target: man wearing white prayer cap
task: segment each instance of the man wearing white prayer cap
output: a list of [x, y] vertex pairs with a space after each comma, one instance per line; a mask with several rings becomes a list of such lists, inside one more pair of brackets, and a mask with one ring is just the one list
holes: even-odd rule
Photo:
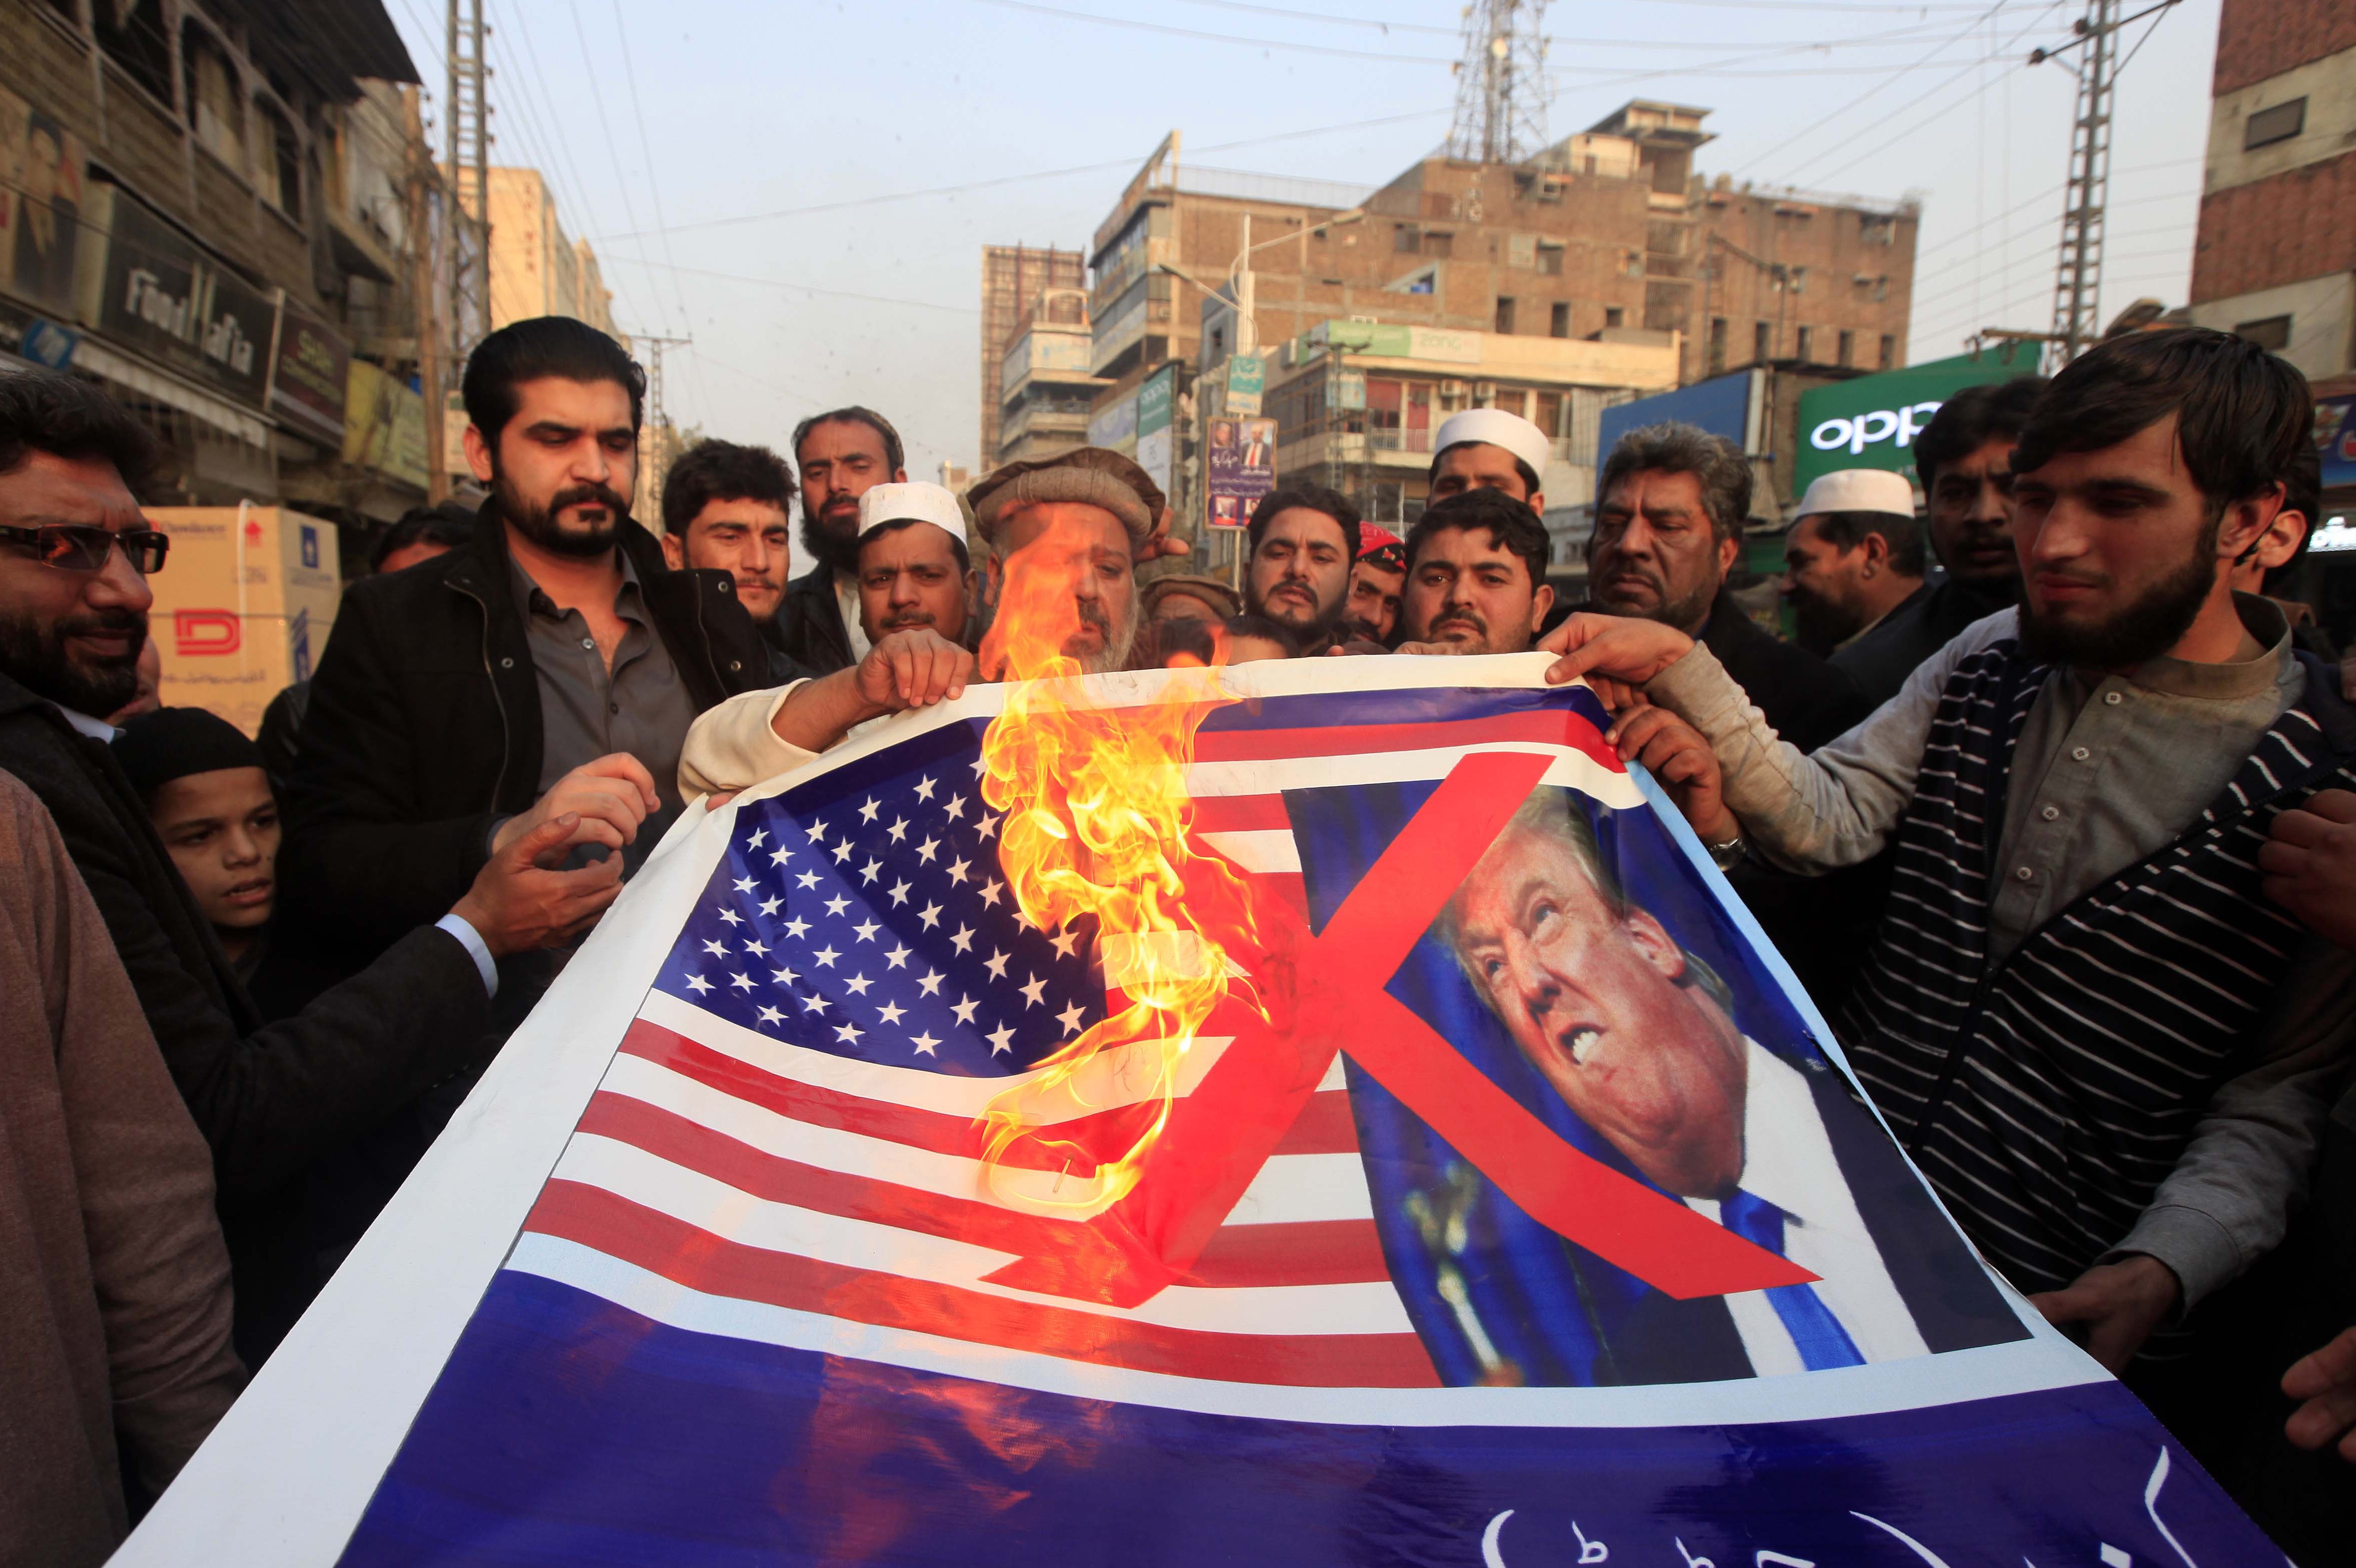
[[1516, 415], [1496, 409], [1472, 409], [1449, 416], [1439, 428], [1430, 475], [1430, 499], [1437, 500], [1474, 488], [1500, 488], [1543, 517], [1545, 508], [1542, 481], [1552, 443], [1537, 425]]
[[1799, 644], [1846, 671], [1875, 706], [1897, 694], [1912, 663], [1879, 645], [1869, 634], [1894, 613], [1925, 597], [1925, 535], [1915, 516], [1912, 486], [1903, 475], [1890, 470], [1859, 468], [1825, 474], [1813, 482], [1801, 500], [1798, 515], [1787, 533], [1783, 592], [1794, 608]]
[[958, 697], [974, 674], [975, 656], [958, 640], [965, 631], [973, 580], [963, 535], [963, 512], [954, 493], [930, 483], [896, 481], [872, 485], [858, 496], [857, 574], [859, 621], [870, 648], [855, 664], [819, 677], [746, 693], [705, 711], [690, 729], [681, 756], [678, 780], [683, 798], [741, 789], [801, 765], [873, 720]]
[[862, 630], [872, 645], [898, 631], [927, 627], [952, 643], [969, 644], [970, 608], [978, 583], [965, 537], [965, 514], [955, 494], [942, 485], [923, 482], [877, 484], [861, 496], [856, 572]]

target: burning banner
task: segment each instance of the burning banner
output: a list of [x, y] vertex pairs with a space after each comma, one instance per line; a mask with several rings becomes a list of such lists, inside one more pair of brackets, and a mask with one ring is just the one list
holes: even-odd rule
[[1980, 1265], [1853, 1087], [1822, 1022], [1653, 787], [1613, 758], [1591, 693], [1542, 685], [1542, 658], [1281, 663], [979, 687], [676, 828], [293, 1339], [126, 1548], [122, 1563], [1415, 1563], [1812, 1568], [1813, 1563], [2221, 1564], [2280, 1558], [2137, 1403]]

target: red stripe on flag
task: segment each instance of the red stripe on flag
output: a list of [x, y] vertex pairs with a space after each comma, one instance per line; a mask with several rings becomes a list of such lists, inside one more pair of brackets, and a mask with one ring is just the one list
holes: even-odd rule
[[[962, 1199], [797, 1161], [766, 1153], [669, 1111], [621, 1095], [600, 1092], [591, 1102], [578, 1130], [623, 1142], [762, 1200], [1017, 1253], [1050, 1243], [1050, 1233], [1076, 1222], [1010, 1211], [975, 1199]], [[1190, 1283], [1222, 1288], [1374, 1282], [1389, 1278], [1372, 1221], [1293, 1222], [1229, 1228], [1238, 1239], [1222, 1246], [1215, 1262], [1196, 1271]]]
[[1590, 721], [1567, 708], [1453, 721], [1283, 730], [1202, 731], [1195, 739], [1198, 763], [1255, 762], [1439, 749], [1505, 742], [1538, 743], [1576, 748], [1615, 773], [1624, 772], [1623, 764]]
[[734, 1243], [594, 1187], [552, 1179], [544, 1189], [525, 1228], [577, 1243], [701, 1292], [863, 1323], [1134, 1371], [1194, 1378], [1303, 1387], [1437, 1387], [1440, 1381], [1419, 1340], [1412, 1334], [1300, 1336], [1223, 1333], [1168, 1328], [766, 1251]]

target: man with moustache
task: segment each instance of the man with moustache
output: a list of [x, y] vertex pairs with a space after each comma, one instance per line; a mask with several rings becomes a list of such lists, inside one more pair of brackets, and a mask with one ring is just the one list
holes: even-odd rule
[[1881, 469], [1851, 469], [1823, 475], [1810, 485], [1786, 537], [1783, 594], [1794, 611], [1798, 644], [1849, 675], [1874, 705], [1894, 694], [1909, 669], [1895, 669], [1882, 658], [1859, 659], [1853, 651], [1884, 621], [1912, 607], [1927, 595], [1922, 533], [1914, 516], [1912, 486], [1902, 475]]
[[1751, 507], [1752, 477], [1750, 463], [1734, 443], [1690, 425], [1670, 422], [1629, 431], [1616, 443], [1599, 476], [1595, 527], [1589, 542], [1590, 609], [1608, 614], [1655, 621], [1707, 645], [1766, 715], [1770, 728], [1804, 751], [1813, 750], [1863, 718], [1870, 709], [1851, 680], [1804, 649], [1780, 641], [1754, 624], [1724, 589], [1740, 550], [1741, 530]]
[[1343, 620], [1344, 630], [1351, 636], [1386, 646], [1399, 624], [1399, 613], [1406, 576], [1406, 553], [1403, 540], [1374, 524], [1361, 522], [1357, 558], [1352, 566]]
[[1339, 493], [1314, 485], [1287, 485], [1272, 491], [1257, 503], [1247, 532], [1246, 613], [1263, 617], [1283, 626], [1301, 656], [1321, 656], [1333, 646], [1348, 590], [1354, 544], [1360, 526], [1356, 508]]
[[1588, 673], [1649, 700], [1614, 725], [1620, 748], [1682, 752], [1672, 791], [1708, 842], [1735, 832], [1768, 859], [1804, 874], [1857, 862], [1897, 844], [1893, 901], [1841, 1030], [1851, 1061], [1910, 1153], [1985, 1255], [2109, 1368], [2125, 1369], [2155, 1330], [2240, 1274], [2280, 1240], [2356, 1029], [2356, 972], [2265, 899], [2254, 846], [2283, 810], [2356, 780], [2356, 719], [2326, 664], [2295, 651], [2283, 616], [2265, 599], [2231, 591], [2232, 564], [2272, 528], [2297, 447], [2310, 437], [2312, 398], [2299, 372], [2253, 343], [2188, 327], [2132, 335], [2101, 344], [2066, 367], [2033, 405], [2013, 453], [2014, 545], [2024, 573], [2022, 603], [1970, 624], [1862, 726], [1809, 757], [1776, 738], [1710, 651], [1667, 625], [1580, 615], [1547, 636], [1555, 680]]
[[963, 515], [954, 494], [944, 486], [923, 482], [876, 485], [862, 496], [858, 572], [862, 629], [873, 645], [894, 633], [926, 628], [952, 644], [967, 645], [971, 618], [969, 609], [979, 585], [964, 535]]
[[706, 439], [683, 454], [663, 477], [663, 558], [672, 570], [691, 569], [729, 571], [734, 578], [736, 595], [771, 651], [772, 679], [789, 679], [800, 671], [785, 650], [785, 593], [789, 569], [789, 516], [795, 480], [782, 459], [766, 447]]
[[578, 852], [618, 851], [626, 874], [642, 860], [680, 805], [674, 781], [686, 731], [700, 711], [768, 679], [768, 656], [726, 571], [669, 571], [657, 539], [629, 517], [645, 376], [615, 340], [575, 319], [548, 316], [517, 323], [487, 336], [469, 358], [464, 380], [467, 460], [490, 490], [469, 543], [417, 567], [354, 584], [316, 674], [290, 787], [283, 871], [289, 930], [319, 947], [321, 959], [357, 966], [520, 837], [558, 816], [578, 814]]
[[85, 381], [42, 369], [0, 376], [0, 764], [41, 797], [95, 902], [166, 1065], [208, 1144], [238, 1283], [241, 1348], [255, 1357], [253, 1270], [283, 1264], [288, 1189], [316, 1162], [347, 1150], [435, 1084], [481, 1063], [499, 977], [494, 959], [549, 944], [602, 912], [618, 885], [611, 868], [552, 871], [535, 863], [568, 840], [576, 820], [561, 814], [476, 861], [468, 875], [357, 974], [284, 1018], [265, 1022], [222, 944], [205, 901], [189, 888], [113, 743], [117, 731], [95, 715], [118, 709], [134, 690], [154, 597], [147, 577], [166, 568], [169, 539], [148, 526], [134, 494], [154, 454], [141, 425]]
[[[1007, 635], [1019, 632], [1023, 616], [1044, 616], [1065, 634], [1059, 649], [1088, 674], [1126, 670], [1141, 621], [1133, 565], [1163, 513], [1164, 498], [1142, 468], [1108, 449], [1081, 448], [1053, 458], [1010, 463], [976, 485], [969, 494], [979, 528], [991, 549], [983, 594], [998, 613], [983, 649], [986, 662], [926, 624], [888, 632], [856, 666], [830, 675], [733, 699], [695, 722], [682, 757], [680, 787], [689, 795], [745, 788], [800, 764], [841, 741], [854, 727], [887, 714], [957, 698], [974, 677], [1004, 678]], [[874, 526], [884, 528], [922, 499], [916, 485], [895, 485], [869, 508]], [[925, 523], [946, 528], [935, 515]]]
[[1399, 616], [1406, 638], [1396, 651], [1412, 655], [1463, 655], [1529, 651], [1553, 603], [1553, 591], [1543, 580], [1551, 542], [1537, 513], [1500, 487], [1476, 487], [1459, 492], [1432, 504], [1414, 527], [1406, 543], [1407, 571]]
[[857, 565], [860, 534], [860, 498], [875, 485], [906, 483], [904, 445], [897, 432], [879, 412], [851, 405], [805, 419], [792, 433], [793, 460], [799, 469], [802, 503], [801, 544], [810, 563], [808, 571], [787, 585], [781, 646], [803, 669], [814, 675], [826, 675], [855, 666], [873, 645], [861, 624]]
[[2013, 509], [2011, 455], [2044, 379], [2027, 377], [1965, 389], [1944, 401], [1915, 443], [1915, 464], [1924, 491], [1931, 548], [1944, 569], [1944, 577], [1853, 640], [1834, 660], [1879, 702], [1898, 690], [1908, 675], [1974, 622], [2017, 603], [2020, 571], [2012, 540]]

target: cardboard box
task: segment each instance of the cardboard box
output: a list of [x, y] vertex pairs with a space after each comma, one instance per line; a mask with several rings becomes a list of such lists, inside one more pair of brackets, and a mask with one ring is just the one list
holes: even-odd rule
[[235, 507], [149, 507], [147, 517], [172, 539], [165, 568], [149, 581], [155, 598], [149, 628], [161, 652], [163, 703], [208, 709], [255, 736], [269, 701], [287, 685], [310, 677], [337, 613], [341, 590], [335, 524], [284, 508], [246, 503]]

